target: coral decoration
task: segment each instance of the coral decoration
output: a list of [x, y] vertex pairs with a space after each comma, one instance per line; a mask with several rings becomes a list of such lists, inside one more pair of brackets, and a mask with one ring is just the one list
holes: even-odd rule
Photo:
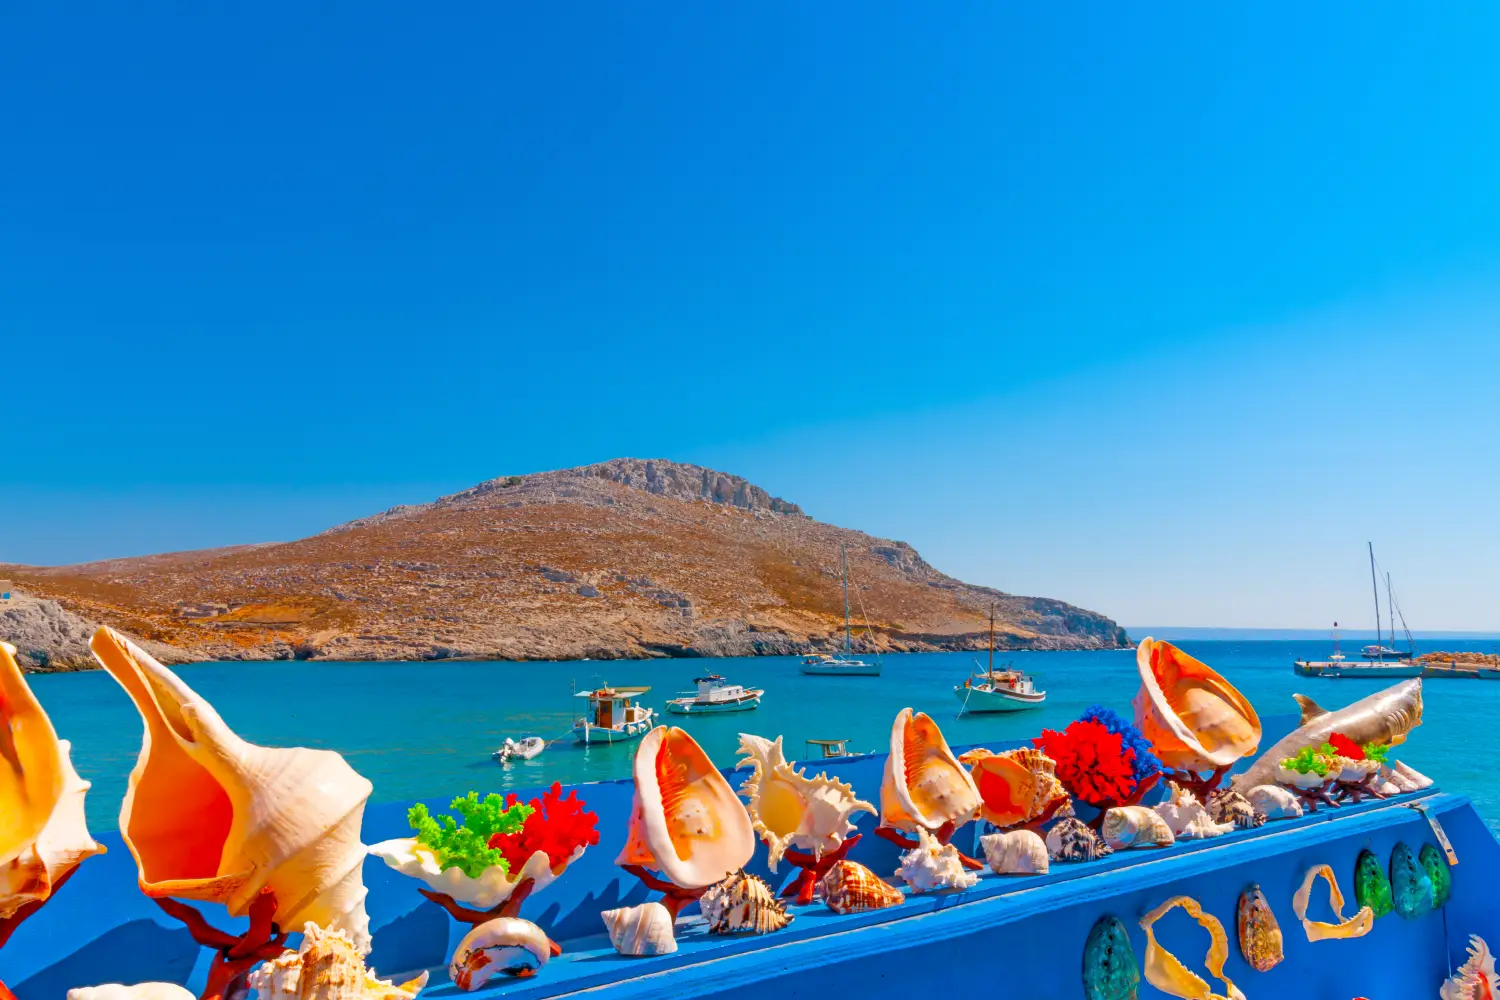
[[1336, 754], [1355, 761], [1361, 761], [1366, 759], [1366, 753], [1357, 743], [1340, 733], [1333, 733], [1329, 738], [1328, 743]]
[[1128, 800], [1138, 783], [1134, 771], [1135, 751], [1125, 746], [1122, 735], [1111, 732], [1102, 722], [1095, 720], [1079, 720], [1071, 723], [1061, 732], [1044, 729], [1041, 736], [1033, 739], [1033, 744], [1056, 762], [1056, 775], [1071, 795], [1083, 802], [1094, 805]]
[[[500, 852], [512, 871], [518, 871], [536, 851], [545, 851], [550, 866], [556, 872], [570, 862], [579, 848], [599, 844], [598, 815], [584, 810], [584, 804], [573, 789], [565, 799], [561, 794], [561, 782], [554, 782], [541, 799], [531, 799], [524, 823], [518, 832], [498, 832], [489, 838], [488, 848]], [[519, 805], [518, 797], [513, 794], [506, 798], [507, 808], [514, 808]]]
[[464, 819], [462, 827], [450, 816], [432, 817], [425, 805], [418, 803], [409, 810], [408, 819], [418, 842], [436, 853], [440, 868], [458, 867], [469, 878], [479, 878], [490, 867], [499, 866], [508, 873], [511, 869], [501, 853], [491, 848], [490, 842], [494, 836], [519, 830], [531, 814], [531, 809], [517, 804], [513, 795], [509, 803], [503, 803], [500, 796], [492, 793], [481, 800], [477, 792], [471, 792], [466, 796], [455, 798], [449, 806]]
[[1099, 722], [1109, 732], [1120, 736], [1123, 747], [1133, 753], [1132, 772], [1136, 781], [1141, 782], [1163, 770], [1163, 764], [1152, 751], [1152, 746], [1140, 729], [1127, 721], [1112, 710], [1100, 705], [1095, 705], [1085, 710], [1079, 720], [1086, 722]]

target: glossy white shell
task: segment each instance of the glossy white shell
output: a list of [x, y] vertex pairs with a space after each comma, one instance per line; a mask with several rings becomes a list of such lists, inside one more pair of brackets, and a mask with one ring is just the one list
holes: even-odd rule
[[195, 996], [180, 985], [169, 983], [151, 982], [133, 985], [105, 984], [97, 986], [76, 988], [69, 990], [66, 996], [67, 1000], [198, 1000]]
[[602, 911], [601, 916], [613, 946], [619, 954], [638, 957], [669, 954], [676, 951], [673, 920], [670, 913], [661, 903], [653, 901], [636, 906]]
[[1286, 788], [1278, 785], [1261, 785], [1251, 789], [1246, 793], [1246, 797], [1256, 812], [1270, 820], [1297, 818], [1304, 814], [1298, 798]]
[[1037, 832], [1022, 829], [1008, 832], [999, 832], [986, 835], [981, 838], [981, 845], [990, 870], [998, 874], [1028, 875], [1048, 873], [1050, 864], [1045, 841]]
[[551, 958], [550, 941], [540, 927], [520, 918], [502, 917], [477, 925], [463, 938], [455, 952], [449, 967], [450, 978], [462, 990], [471, 991], [480, 989], [496, 975], [524, 975], [535, 972]]
[[1161, 847], [1175, 843], [1175, 836], [1164, 818], [1150, 808], [1138, 805], [1107, 809], [1101, 825], [1101, 834], [1106, 844], [1113, 849], [1118, 850], [1140, 847]]

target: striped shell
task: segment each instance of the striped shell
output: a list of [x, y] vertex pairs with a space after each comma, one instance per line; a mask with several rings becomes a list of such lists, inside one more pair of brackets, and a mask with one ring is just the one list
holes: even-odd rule
[[840, 914], [858, 913], [898, 905], [906, 899], [900, 889], [882, 880], [871, 870], [855, 862], [844, 860], [835, 864], [820, 880], [819, 887], [829, 908]]
[[653, 901], [634, 906], [603, 911], [601, 916], [613, 946], [619, 954], [637, 957], [669, 954], [676, 951], [673, 917], [663, 904]]
[[480, 989], [498, 974], [523, 977], [532, 975], [551, 958], [551, 942], [538, 926], [521, 918], [499, 917], [476, 926], [464, 937], [455, 951], [449, 967], [450, 978], [460, 990], [469, 991]]
[[1266, 817], [1258, 812], [1246, 797], [1231, 788], [1222, 788], [1210, 794], [1206, 806], [1211, 817], [1217, 823], [1231, 823], [1238, 828], [1254, 828], [1264, 825]]
[[1070, 817], [1059, 821], [1049, 830], [1045, 841], [1050, 859], [1054, 861], [1084, 861], [1095, 860], [1112, 853], [1112, 849], [1090, 828], [1080, 820]]
[[700, 908], [709, 925], [709, 932], [713, 934], [729, 934], [747, 931], [753, 934], [764, 934], [779, 930], [787, 926], [793, 918], [765, 882], [741, 869], [707, 891], [700, 899]]
[[1175, 843], [1174, 834], [1163, 817], [1148, 807], [1137, 805], [1111, 808], [1106, 811], [1101, 826], [1101, 834], [1110, 848], [1117, 850], [1139, 847], [1164, 847]]
[[1049, 870], [1049, 859], [1045, 842], [1036, 832], [1024, 830], [988, 834], [981, 838], [981, 843], [989, 868], [998, 875], [1017, 875], [1047, 874]]

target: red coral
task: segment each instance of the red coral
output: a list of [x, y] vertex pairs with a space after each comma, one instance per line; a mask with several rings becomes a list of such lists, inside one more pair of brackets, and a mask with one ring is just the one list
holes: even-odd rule
[[1135, 789], [1137, 783], [1133, 773], [1134, 751], [1124, 746], [1121, 734], [1111, 733], [1101, 722], [1079, 720], [1071, 723], [1061, 732], [1044, 729], [1041, 736], [1032, 740], [1033, 744], [1056, 762], [1056, 775], [1071, 795], [1083, 802], [1097, 806], [1125, 801]]
[[[582, 845], [598, 845], [597, 814], [586, 812], [574, 789], [565, 799], [561, 795], [561, 782], [554, 782], [541, 799], [532, 799], [528, 804], [533, 811], [519, 832], [512, 834], [496, 834], [489, 840], [489, 847], [502, 851], [513, 876], [536, 851], [545, 851], [553, 872], [558, 872]], [[514, 794], [507, 797], [507, 806], [515, 804], [518, 800]]]
[[1367, 759], [1364, 750], [1356, 743], [1341, 733], [1333, 733], [1328, 741], [1339, 755], [1357, 761]]

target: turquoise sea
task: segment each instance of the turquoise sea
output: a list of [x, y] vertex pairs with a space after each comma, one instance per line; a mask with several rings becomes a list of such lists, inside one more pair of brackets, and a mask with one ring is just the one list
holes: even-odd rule
[[[801, 675], [796, 657], [592, 662], [433, 662], [411, 663], [243, 662], [183, 665], [178, 675], [210, 701], [242, 736], [259, 744], [327, 747], [338, 751], [374, 783], [376, 801], [409, 800], [629, 776], [634, 743], [585, 747], [559, 741], [534, 760], [501, 768], [488, 757], [505, 736], [561, 736], [575, 717], [569, 682], [584, 690], [601, 682], [652, 686], [645, 702], [658, 709], [705, 669], [767, 691], [761, 708], [751, 712], [705, 717], [663, 716], [690, 731], [721, 767], [734, 764], [739, 732], [784, 736], [788, 757], [802, 757], [807, 738], [847, 738], [853, 751], [879, 751], [887, 743], [892, 716], [908, 705], [935, 717], [952, 743], [1029, 738], [1045, 727], [1059, 728], [1096, 702], [1127, 714], [1138, 683], [1133, 651], [997, 653], [1033, 675], [1049, 696], [1043, 708], [1019, 713], [958, 717], [954, 692], [976, 659], [967, 653], [885, 655], [880, 678], [826, 678]], [[113, 829], [125, 783], [140, 747], [141, 725], [133, 705], [108, 674], [97, 672], [30, 677], [61, 736], [72, 741], [75, 766], [94, 786], [88, 801], [92, 826]], [[1500, 704], [1500, 683], [1472, 680], [1427, 680], [1424, 721], [1400, 756], [1453, 791], [1469, 795], [1490, 824], [1500, 830], [1500, 773], [1490, 756]], [[1183, 641], [1178, 644], [1223, 673], [1248, 696], [1261, 714], [1294, 713], [1293, 692], [1305, 693], [1327, 708], [1337, 708], [1382, 686], [1377, 681], [1300, 679], [1291, 670], [1297, 656], [1326, 657], [1329, 643], [1306, 641]], [[1426, 640], [1428, 649], [1493, 651], [1495, 640]]]

